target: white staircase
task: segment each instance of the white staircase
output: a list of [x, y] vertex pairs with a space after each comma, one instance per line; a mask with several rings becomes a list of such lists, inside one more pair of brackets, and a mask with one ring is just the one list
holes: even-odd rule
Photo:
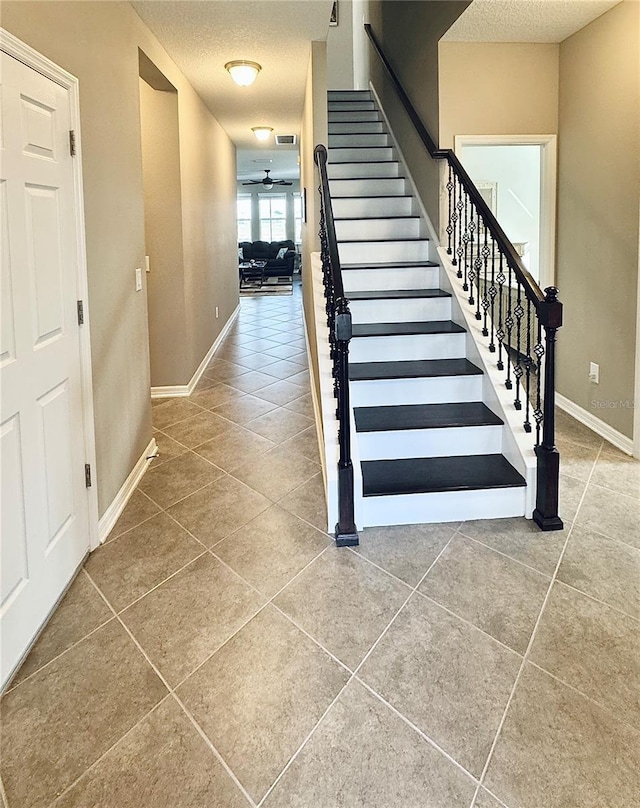
[[360, 527], [524, 515], [525, 511], [525, 479], [504, 456], [507, 427], [487, 391], [489, 382], [481, 367], [470, 360], [470, 338], [457, 300], [446, 288], [445, 277], [426, 234], [427, 228], [376, 104], [368, 91], [333, 91], [329, 93], [328, 173], [343, 277], [354, 325], [350, 351], [350, 388], [362, 482], [361, 490], [355, 492]]

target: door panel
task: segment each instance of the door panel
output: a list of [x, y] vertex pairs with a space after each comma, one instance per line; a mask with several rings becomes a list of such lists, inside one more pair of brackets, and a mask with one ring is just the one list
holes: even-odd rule
[[1, 88], [2, 136], [0, 191], [0, 222], [2, 242], [2, 342], [0, 349], [2, 472], [2, 584], [0, 614], [2, 637], [0, 681], [4, 684], [38, 632], [89, 549], [89, 511], [84, 479], [85, 454], [79, 330], [76, 317], [77, 273], [73, 165], [69, 152], [70, 104], [69, 91], [2, 52]]

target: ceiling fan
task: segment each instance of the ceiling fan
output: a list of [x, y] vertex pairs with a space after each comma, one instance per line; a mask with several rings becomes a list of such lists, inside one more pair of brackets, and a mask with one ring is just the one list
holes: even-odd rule
[[264, 169], [266, 175], [264, 179], [258, 180], [250, 180], [241, 184], [244, 185], [262, 185], [265, 189], [269, 190], [275, 185], [287, 186], [291, 186], [293, 182], [289, 182], [284, 180], [275, 180], [270, 177], [270, 169]]

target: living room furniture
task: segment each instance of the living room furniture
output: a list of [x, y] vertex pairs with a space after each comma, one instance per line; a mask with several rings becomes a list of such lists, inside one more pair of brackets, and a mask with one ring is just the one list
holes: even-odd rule
[[[294, 242], [289, 240], [268, 243], [264, 241], [246, 242], [239, 243], [239, 259], [240, 264], [253, 261], [264, 261], [263, 276], [270, 277], [293, 276], [296, 254]], [[282, 257], [278, 258], [283, 249], [285, 251]]]
[[240, 277], [240, 287], [245, 288], [251, 286], [262, 286], [264, 279], [264, 269], [267, 261], [259, 261], [253, 260], [239, 263]]

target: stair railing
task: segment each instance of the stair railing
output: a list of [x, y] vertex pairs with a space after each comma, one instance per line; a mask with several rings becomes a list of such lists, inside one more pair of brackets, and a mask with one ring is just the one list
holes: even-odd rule
[[563, 524], [558, 514], [559, 456], [555, 443], [555, 348], [557, 330], [562, 324], [562, 304], [558, 299], [558, 290], [551, 286], [542, 291], [522, 262], [518, 254], [453, 150], [437, 147], [384, 53], [369, 23], [364, 28], [376, 53], [385, 69], [408, 116], [432, 159], [446, 161], [448, 168], [446, 187], [448, 200], [447, 241], [446, 251], [468, 297], [469, 305], [475, 308], [475, 318], [482, 323], [482, 334], [488, 341], [489, 352], [497, 353], [497, 369], [505, 372], [505, 388], [514, 391], [514, 408], [524, 413], [523, 430], [529, 433], [535, 428], [536, 480], [536, 506], [532, 518], [542, 530], [562, 530]]
[[352, 335], [352, 321], [348, 300], [345, 296], [337, 243], [327, 171], [327, 151], [325, 145], [317, 145], [314, 152], [314, 158], [319, 174], [321, 256], [330, 352], [334, 385], [334, 395], [337, 401], [336, 416], [338, 423], [339, 456], [338, 465], [338, 521], [335, 528], [336, 546], [356, 546], [359, 542], [354, 516], [354, 474], [351, 456], [351, 412], [349, 390], [349, 345]]

